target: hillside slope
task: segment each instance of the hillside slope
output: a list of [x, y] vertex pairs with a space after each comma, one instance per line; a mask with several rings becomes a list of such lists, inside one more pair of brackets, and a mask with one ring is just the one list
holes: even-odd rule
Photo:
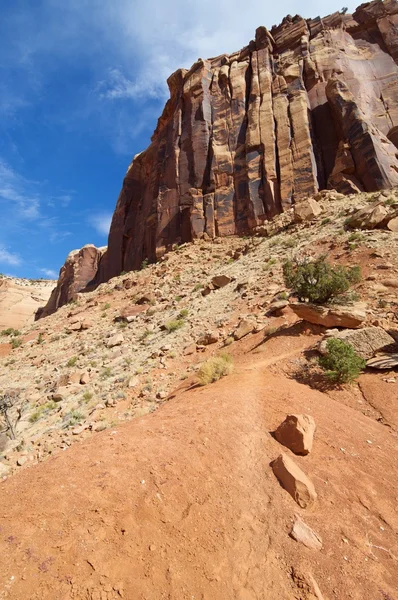
[[[394, 477], [397, 436], [391, 430], [358, 412], [296, 382], [271, 374], [258, 359], [251, 357], [230, 377], [208, 388], [182, 390], [159, 411], [77, 445], [61, 455], [5, 482], [0, 489], [1, 536], [0, 597], [10, 599], [111, 600], [119, 598], [142, 600], [205, 598], [252, 600], [338, 598], [342, 600], [384, 600], [395, 597], [398, 584], [398, 530]], [[289, 412], [312, 414], [318, 426], [312, 455], [294, 459], [314, 481], [319, 497], [313, 510], [300, 509], [276, 480], [269, 465], [283, 449], [270, 434]], [[323, 539], [322, 551], [310, 550], [288, 536], [296, 513]], [[311, 577], [315, 579], [323, 595], [318, 594]]]

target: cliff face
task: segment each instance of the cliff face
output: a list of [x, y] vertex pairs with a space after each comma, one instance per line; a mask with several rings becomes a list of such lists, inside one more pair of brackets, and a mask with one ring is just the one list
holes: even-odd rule
[[135, 157], [127, 172], [112, 221], [107, 254], [102, 261], [97, 280], [104, 281], [124, 270], [138, 269], [144, 259], [155, 260], [173, 243], [207, 235], [211, 237], [248, 232], [299, 200], [323, 188], [332, 187], [346, 193], [361, 190], [371, 191], [398, 184], [398, 5], [396, 0], [376, 1], [360, 6], [353, 15], [336, 13], [323, 19], [305, 20], [298, 16], [285, 18], [281, 25], [269, 31], [264, 27], [257, 29], [255, 41], [239, 52], [197, 62], [189, 71], [179, 70], [169, 78], [170, 97], [160, 118], [149, 148]]
[[114, 214], [108, 241], [108, 250], [67, 260], [61, 272], [57, 288], [40, 316], [53, 312], [89, 283], [100, 284], [121, 273], [139, 268], [144, 260], [154, 261], [175, 243], [205, 236], [213, 237], [250, 232], [299, 200], [326, 188], [333, 188], [343, 193], [373, 191], [398, 185], [398, 0], [376, 0], [359, 7], [353, 15], [336, 13], [322, 19], [305, 20], [299, 16], [285, 18], [281, 25], [269, 31], [264, 27], [257, 28], [255, 39], [239, 52], [196, 62], [189, 71], [178, 69], [168, 80], [170, 95], [148, 148], [134, 158], [127, 172]]

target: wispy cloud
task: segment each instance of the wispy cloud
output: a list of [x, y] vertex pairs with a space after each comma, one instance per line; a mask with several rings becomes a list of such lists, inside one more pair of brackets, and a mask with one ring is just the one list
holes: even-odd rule
[[5, 264], [13, 266], [18, 266], [22, 264], [22, 260], [21, 260], [20, 256], [7, 250], [7, 248], [2, 245], [0, 245], [0, 264]]
[[104, 212], [99, 214], [93, 215], [88, 219], [91, 225], [96, 231], [102, 235], [106, 236], [108, 235], [112, 218], [112, 214]]
[[51, 279], [57, 279], [58, 277], [58, 273], [55, 271], [51, 269], [41, 268], [40, 271], [42, 273], [46, 276]]

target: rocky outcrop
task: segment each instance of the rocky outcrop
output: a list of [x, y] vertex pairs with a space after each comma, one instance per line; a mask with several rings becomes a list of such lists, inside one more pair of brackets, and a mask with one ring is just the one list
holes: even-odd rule
[[68, 256], [62, 268], [61, 268], [57, 285], [53, 290], [49, 299], [46, 305], [38, 310], [36, 314], [36, 320], [54, 313], [61, 306], [75, 299], [78, 292], [88, 288], [95, 278], [98, 271], [100, 261], [106, 252], [106, 247], [98, 248], [90, 243], [79, 250], [73, 250]]
[[359, 8], [353, 15], [336, 13], [327, 17], [310, 20], [290, 16], [270, 31], [261, 26], [256, 32], [255, 40], [239, 52], [206, 60], [199, 59], [189, 71], [180, 69], [169, 78], [170, 97], [160, 118], [149, 148], [135, 157], [127, 172], [111, 225], [108, 253], [101, 266], [97, 281], [104, 281], [121, 272], [139, 268], [143, 260], [154, 261], [174, 243], [204, 236], [223, 236], [251, 231], [295, 203], [329, 186], [346, 193], [362, 190], [371, 191], [398, 184], [397, 136], [398, 118], [398, 5], [396, 0], [376, 0]]

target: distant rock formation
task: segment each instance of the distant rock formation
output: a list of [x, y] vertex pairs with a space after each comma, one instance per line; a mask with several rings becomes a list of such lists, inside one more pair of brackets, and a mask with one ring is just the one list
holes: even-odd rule
[[61, 306], [75, 299], [78, 292], [88, 288], [90, 284], [94, 279], [97, 273], [100, 261], [106, 250], [106, 247], [98, 248], [90, 243], [79, 250], [73, 250], [68, 256], [63, 266], [60, 271], [59, 278], [56, 286], [53, 290], [49, 299], [46, 305], [38, 310], [36, 314], [36, 319], [44, 317], [53, 313]]
[[[353, 15], [337, 12], [325, 18], [306, 20], [299, 16], [285, 18], [281, 24], [268, 31], [264, 26], [257, 29], [255, 39], [239, 52], [206, 60], [199, 59], [189, 71], [180, 69], [168, 78], [170, 95], [148, 148], [135, 157], [128, 169], [112, 220], [107, 251], [101, 258], [95, 280], [99, 284], [125, 271], [138, 269], [144, 260], [153, 262], [176, 243], [203, 237], [224, 236], [251, 232], [298, 201], [322, 189], [333, 188], [343, 193], [373, 191], [398, 185], [398, 0], [376, 0], [359, 7]], [[70, 294], [58, 291], [52, 306], [60, 306]]]
[[34, 321], [36, 311], [48, 300], [55, 282], [50, 280], [33, 280], [16, 278], [5, 276], [0, 276], [0, 330], [11, 328], [18, 329], [30, 324]]

